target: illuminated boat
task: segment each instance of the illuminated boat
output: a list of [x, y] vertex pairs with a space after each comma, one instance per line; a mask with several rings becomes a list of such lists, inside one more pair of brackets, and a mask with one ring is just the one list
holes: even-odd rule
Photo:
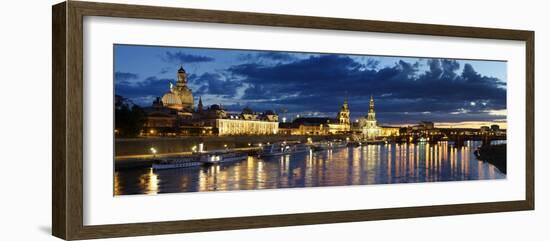
[[152, 168], [155, 170], [171, 169], [182, 168], [186, 168], [202, 166], [203, 164], [204, 163], [200, 162], [198, 157], [196, 156], [192, 156], [194, 157], [186, 157], [177, 159], [165, 160], [155, 160], [152, 165]]
[[331, 150], [341, 148], [345, 148], [349, 146], [347, 142], [337, 141], [339, 142], [323, 142], [316, 144], [313, 145], [312, 148], [315, 151]]
[[419, 143], [424, 143], [429, 141], [429, 138], [420, 137], [418, 140]]
[[211, 153], [206, 153], [200, 156], [200, 162], [207, 164], [211, 164], [224, 163], [240, 161], [245, 160], [248, 158], [248, 154], [243, 152], [209, 152]]
[[262, 150], [259, 157], [277, 156], [296, 153], [307, 152], [311, 149], [308, 145], [302, 144], [287, 145], [286, 143], [282, 143], [278, 144], [274, 144], [267, 146], [265, 146]]

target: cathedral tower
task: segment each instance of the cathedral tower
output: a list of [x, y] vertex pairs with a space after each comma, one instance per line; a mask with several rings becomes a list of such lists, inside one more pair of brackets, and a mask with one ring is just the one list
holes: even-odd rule
[[381, 135], [381, 129], [377, 124], [376, 115], [375, 117], [374, 101], [373, 97], [371, 94], [369, 105], [369, 110], [366, 117], [361, 120], [361, 125], [363, 137], [367, 139], [374, 139], [377, 137]]
[[338, 113], [337, 117], [339, 124], [344, 126], [344, 130], [347, 131], [349, 131], [351, 126], [350, 116], [350, 112], [348, 104], [347, 98], [346, 98], [343, 103], [339, 112]]
[[371, 94], [369, 105], [369, 110], [367, 116], [367, 120], [373, 122], [373, 126], [376, 125], [375, 111], [374, 108], [374, 100], [372, 95]]
[[186, 72], [181, 65], [179, 71], [178, 69], [177, 79], [177, 83], [185, 84], [186, 86], [187, 82], [187, 79]]
[[192, 92], [189, 88], [187, 84], [188, 83], [187, 78], [186, 72], [182, 66], [181, 65], [178, 71], [177, 76], [177, 80], [176, 85], [173, 91], [176, 95], [177, 94], [180, 99], [182, 103], [182, 106], [184, 110], [190, 111], [193, 109], [194, 103]]

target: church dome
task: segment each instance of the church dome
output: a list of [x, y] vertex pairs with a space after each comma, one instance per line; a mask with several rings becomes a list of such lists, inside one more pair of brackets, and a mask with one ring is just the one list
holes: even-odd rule
[[162, 98], [162, 102], [166, 107], [180, 109], [182, 108], [182, 102], [178, 95], [175, 94], [170, 92], [168, 93], [166, 93]]
[[178, 95], [180, 100], [180, 103], [186, 107], [193, 107], [194, 103], [192, 92], [187, 88], [183, 88], [178, 91]]

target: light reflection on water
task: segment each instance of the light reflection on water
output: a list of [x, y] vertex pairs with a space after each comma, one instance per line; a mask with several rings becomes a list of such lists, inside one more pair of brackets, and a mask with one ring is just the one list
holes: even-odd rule
[[241, 162], [203, 167], [164, 170], [154, 171], [150, 168], [144, 169], [123, 170], [115, 172], [114, 195], [137, 194], [154, 194], [161, 193], [233, 190], [246, 190], [278, 188], [331, 186], [402, 183], [449, 181], [495, 179], [501, 179], [507, 177], [494, 166], [476, 159], [473, 152], [482, 143], [470, 141], [460, 148], [454, 148], [445, 141], [438, 144], [401, 144], [371, 145], [352, 148], [346, 148], [263, 158], [251, 157]]

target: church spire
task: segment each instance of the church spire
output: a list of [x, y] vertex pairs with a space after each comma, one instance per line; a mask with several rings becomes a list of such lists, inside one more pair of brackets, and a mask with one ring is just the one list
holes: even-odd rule
[[178, 71], [178, 73], [186, 73], [186, 72], [182, 65], [180, 65], [180, 67]]
[[348, 110], [349, 108], [348, 101], [348, 97], [346, 96], [342, 105], [341, 109], [344, 110]]
[[372, 112], [370, 111], [374, 112], [374, 102], [373, 95], [371, 94], [369, 106], [369, 112]]
[[371, 96], [369, 105], [369, 109], [367, 117], [368, 121], [369, 120], [375, 121], [375, 116], [374, 103], [375, 105], [374, 100], [372, 94]]
[[200, 112], [204, 111], [203, 110], [202, 96], [199, 97], [198, 110]]
[[180, 66], [180, 67], [177, 74], [177, 85], [178, 85], [182, 86], [187, 84], [187, 79], [186, 72], [183, 68], [183, 66]]
[[347, 97], [344, 100], [344, 102], [341, 107], [340, 111], [338, 112], [337, 119], [338, 119], [340, 124], [342, 124], [346, 126], [345, 129], [347, 131], [349, 130], [351, 122], [350, 121], [350, 114]]

